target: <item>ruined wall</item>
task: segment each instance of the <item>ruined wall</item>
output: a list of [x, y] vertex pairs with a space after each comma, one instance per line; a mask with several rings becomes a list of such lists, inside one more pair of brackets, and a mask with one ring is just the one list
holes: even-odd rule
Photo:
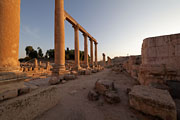
[[143, 41], [142, 50], [142, 64], [140, 67], [139, 77], [138, 79], [141, 84], [145, 84], [145, 85], [149, 84], [153, 82], [163, 83], [167, 80], [178, 80], [180, 77], [180, 63], [179, 65], [180, 57], [180, 34], [175, 34], [173, 35], [169, 35], [156, 37], [148, 38]]
[[133, 78], [138, 79], [139, 67], [141, 63], [141, 56], [130, 56], [128, 60], [124, 62], [123, 67]]

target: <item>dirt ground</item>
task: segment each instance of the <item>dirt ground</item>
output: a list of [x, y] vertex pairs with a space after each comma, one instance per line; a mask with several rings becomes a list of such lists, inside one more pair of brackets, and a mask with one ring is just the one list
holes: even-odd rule
[[[58, 88], [59, 95], [61, 99], [57, 105], [40, 116], [35, 119], [36, 120], [153, 120], [155, 119], [137, 112], [129, 107], [128, 101], [127, 88], [131, 88], [138, 83], [126, 73], [118, 73], [118, 74], [114, 72], [109, 69], [105, 69], [104, 71], [94, 74], [87, 76], [78, 76], [78, 79], [71, 81], [66, 82], [68, 83], [58, 85], [59, 89]], [[115, 86], [118, 90], [118, 95], [120, 96], [121, 102], [117, 104], [113, 105], [106, 103], [103, 98], [97, 101], [89, 101], [87, 97], [89, 91], [93, 89], [95, 84], [95, 82], [99, 79], [103, 79], [110, 80], [114, 81], [115, 85]]]

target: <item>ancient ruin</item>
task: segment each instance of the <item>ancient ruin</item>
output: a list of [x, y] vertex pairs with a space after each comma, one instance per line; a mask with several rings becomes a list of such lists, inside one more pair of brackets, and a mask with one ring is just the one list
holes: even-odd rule
[[[103, 41], [98, 39], [98, 41], [88, 32], [69, 14], [64, 10], [64, 0], [55, 0], [54, 27], [54, 57], [53, 59], [37, 56], [33, 58], [27, 57], [26, 61], [20, 61], [19, 56], [20, 22], [20, 16], [21, 0], [1, 0], [0, 3], [0, 120], [81, 120], [154, 120], [178, 120], [180, 117], [180, 97], [179, 93], [180, 68], [179, 60], [180, 52], [180, 34], [174, 34], [147, 38], [143, 40], [141, 51], [141, 55], [130, 55], [117, 57], [113, 57], [108, 53], [106, 49], [100, 50], [100, 47], [104, 45]], [[71, 24], [74, 31], [74, 37], [73, 41], [74, 49], [74, 58], [66, 60], [65, 39], [65, 21]], [[83, 51], [80, 50], [80, 40], [79, 32], [81, 32], [83, 37]], [[99, 53], [101, 55], [101, 61], [98, 57]], [[68, 47], [66, 51], [70, 51]], [[100, 53], [100, 51], [105, 53]]]

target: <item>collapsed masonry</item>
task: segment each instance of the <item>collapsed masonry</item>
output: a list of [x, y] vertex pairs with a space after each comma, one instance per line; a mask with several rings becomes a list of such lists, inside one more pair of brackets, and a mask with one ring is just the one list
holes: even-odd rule
[[180, 59], [180, 34], [174, 34], [172, 35], [168, 35], [164, 36], [154, 37], [144, 39], [142, 46], [142, 56], [130, 56], [128, 60], [124, 62], [123, 67], [132, 77], [138, 80], [140, 84], [144, 85], [148, 85], [152, 83], [158, 83], [162, 84], [165, 83], [170, 80], [179, 80], [180, 78], [180, 64], [177, 64]]

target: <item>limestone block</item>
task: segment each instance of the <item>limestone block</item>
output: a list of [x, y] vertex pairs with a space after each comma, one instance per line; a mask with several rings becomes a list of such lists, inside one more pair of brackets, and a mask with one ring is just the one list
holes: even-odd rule
[[169, 45], [168, 51], [169, 49], [168, 53], [169, 51], [169, 57], [171, 57], [175, 56], [175, 45], [171, 45], [173, 44]]
[[0, 101], [8, 99], [13, 98], [18, 96], [18, 90], [16, 89], [10, 89], [12, 90], [8, 90], [2, 93], [0, 93]]
[[64, 76], [64, 80], [72, 80], [76, 79], [76, 76], [75, 75], [67, 74], [65, 75]]
[[97, 94], [94, 90], [90, 90], [92, 91], [89, 91], [88, 95], [88, 99], [92, 101], [97, 101], [99, 98], [99, 94]]
[[160, 47], [156, 47], [157, 51], [157, 56], [160, 57], [167, 57], [169, 54], [169, 49], [168, 48], [170, 47], [166, 46], [158, 46]]
[[91, 75], [91, 70], [85, 70], [85, 75]]
[[180, 45], [175, 45], [175, 56], [180, 56]]
[[106, 91], [105, 94], [105, 99], [108, 103], [113, 104], [119, 103], [120, 102], [120, 98], [117, 93], [116, 93], [113, 91]]
[[176, 108], [175, 104], [168, 91], [166, 90], [162, 90], [146, 86], [139, 85], [134, 87], [133, 87], [132, 91], [129, 94], [129, 100], [130, 106], [137, 110], [142, 112], [146, 114], [152, 115], [153, 116], [157, 116], [164, 120], [177, 120], [177, 115]]
[[59, 83], [60, 83], [60, 79], [59, 79], [56, 77], [50, 77], [52, 78], [48, 81], [50, 85], [55, 85]]
[[100, 94], [104, 95], [106, 91], [111, 90], [115, 90], [114, 83], [113, 81], [107, 80], [98, 80], [97, 82], [96, 80], [95, 86], [95, 90]]
[[155, 47], [156, 45], [156, 40], [152, 38], [148, 40], [147, 41], [148, 46], [146, 47]]
[[156, 57], [157, 55], [156, 47], [152, 47], [148, 48], [147, 52], [148, 50], [147, 57]]

